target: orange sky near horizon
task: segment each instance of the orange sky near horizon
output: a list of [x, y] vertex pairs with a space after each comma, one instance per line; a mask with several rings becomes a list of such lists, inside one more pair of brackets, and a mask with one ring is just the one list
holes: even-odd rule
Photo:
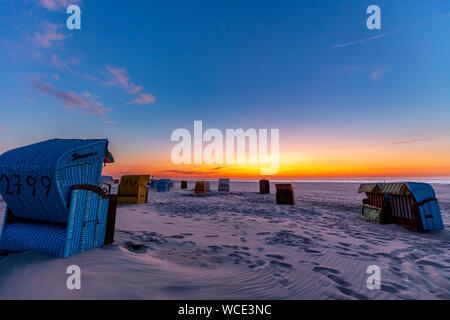
[[[427, 141], [416, 141], [404, 143], [380, 144], [357, 144], [353, 141], [347, 145], [319, 144], [300, 147], [293, 145], [281, 146], [278, 173], [270, 177], [277, 178], [318, 179], [375, 178], [439, 178], [450, 177], [450, 139], [446, 137]], [[261, 177], [259, 165], [234, 165], [224, 164], [202, 165], [176, 165], [171, 162], [170, 155], [170, 148], [161, 148], [158, 153], [138, 149], [125, 153], [112, 150], [116, 158], [116, 163], [107, 165], [103, 173], [118, 178], [123, 175], [130, 174], [149, 174], [159, 178], [214, 178], [223, 177], [248, 179]]]

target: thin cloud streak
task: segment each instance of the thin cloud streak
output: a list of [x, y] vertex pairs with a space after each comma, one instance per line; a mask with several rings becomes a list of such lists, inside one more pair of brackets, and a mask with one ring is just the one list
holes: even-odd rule
[[61, 103], [64, 108], [71, 109], [75, 108], [86, 115], [96, 115], [102, 118], [106, 118], [106, 112], [110, 112], [113, 110], [110, 108], [102, 108], [102, 103], [96, 101], [91, 98], [91, 94], [88, 92], [78, 95], [73, 92], [59, 90], [52, 85], [39, 79], [34, 78], [30, 80], [33, 86], [37, 89], [39, 93], [54, 98]]
[[74, 5], [80, 5], [82, 1], [80, 0], [35, 0], [35, 3], [43, 8], [44, 8], [50, 11], [57, 11], [64, 10], [69, 6], [73, 4]]
[[434, 22], [443, 19], [450, 17], [450, 12], [427, 20], [416, 24], [411, 24], [407, 26], [402, 27], [393, 31], [380, 34], [370, 37], [344, 43], [332, 45], [331, 48], [338, 48], [345, 47], [362, 43], [373, 40], [382, 38], [405, 31], [409, 28], [414, 27], [428, 23]]
[[393, 142], [390, 144], [396, 145], [411, 144], [409, 143], [425, 142], [432, 141], [438, 139], [437, 137], [432, 137], [428, 138], [419, 138], [406, 140]]
[[57, 24], [49, 23], [47, 21], [44, 31], [41, 33], [34, 32], [34, 40], [37, 45], [43, 47], [47, 48], [51, 46], [53, 42], [60, 41], [66, 39], [66, 36], [57, 30], [60, 28]]
[[130, 79], [125, 69], [120, 69], [114, 68], [110, 66], [107, 66], [107, 68], [110, 73], [114, 78], [113, 80], [104, 83], [105, 85], [110, 86], [118, 85], [125, 89], [128, 93], [132, 94], [136, 94], [140, 92], [143, 88], [141, 86], [137, 86], [130, 82]]
[[154, 95], [142, 93], [144, 94], [140, 94], [139, 98], [138, 98], [126, 104], [130, 104], [147, 105], [155, 102], [155, 100]]

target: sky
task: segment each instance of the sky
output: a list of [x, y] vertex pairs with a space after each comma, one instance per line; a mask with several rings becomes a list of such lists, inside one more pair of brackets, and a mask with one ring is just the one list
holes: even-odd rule
[[[450, 177], [450, 2], [446, 0], [415, 0], [293, 1], [239, 0], [192, 1], [20, 0], [0, 0], [0, 154], [13, 148], [53, 138], [107, 138], [116, 162], [104, 168], [104, 173], [118, 177], [125, 174], [149, 174], [159, 177], [227, 177], [254, 178], [260, 176], [259, 165], [175, 165], [171, 159], [171, 133], [178, 128], [185, 128], [193, 132], [194, 120], [202, 121], [204, 129], [280, 129], [280, 165], [276, 178], [367, 178]], [[81, 30], [68, 30], [66, 9], [71, 3], [81, 7]], [[366, 25], [368, 6], [374, 4], [381, 8], [381, 30], [369, 30]]]

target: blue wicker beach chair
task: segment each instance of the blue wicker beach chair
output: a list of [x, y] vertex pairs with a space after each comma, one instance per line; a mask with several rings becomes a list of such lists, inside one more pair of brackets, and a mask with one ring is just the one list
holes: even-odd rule
[[439, 230], [443, 230], [444, 226], [441, 214], [439, 203], [434, 191], [433, 187], [426, 183], [410, 182], [401, 182], [399, 183], [385, 183], [381, 185], [379, 193], [384, 195], [388, 195], [390, 199], [392, 210], [392, 218], [394, 223], [402, 225], [412, 230], [421, 232], [426, 231]]
[[170, 179], [160, 179], [157, 184], [157, 191], [160, 192], [169, 191], [170, 189], [170, 183], [171, 183]]
[[151, 179], [150, 182], [150, 187], [151, 189], [155, 189], [157, 188], [158, 180], [154, 179]]
[[0, 193], [7, 205], [0, 241], [0, 250], [11, 251], [37, 250], [63, 258], [97, 247], [103, 246], [108, 215], [109, 197], [99, 188], [103, 162], [111, 162], [107, 148], [108, 140], [68, 140], [54, 139], [8, 151], [0, 156]]

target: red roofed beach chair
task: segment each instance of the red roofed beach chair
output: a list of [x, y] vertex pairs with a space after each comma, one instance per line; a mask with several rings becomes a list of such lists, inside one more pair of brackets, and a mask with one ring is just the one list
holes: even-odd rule
[[294, 205], [295, 203], [295, 198], [293, 186], [292, 184], [277, 184], [275, 185], [276, 189], [276, 203], [279, 204]]

